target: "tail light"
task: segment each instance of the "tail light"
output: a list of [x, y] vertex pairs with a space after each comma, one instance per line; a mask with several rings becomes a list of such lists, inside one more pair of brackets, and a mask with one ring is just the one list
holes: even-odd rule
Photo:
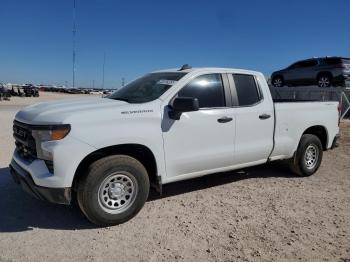
[[347, 69], [350, 65], [342, 63], [335, 66], [338, 68]]

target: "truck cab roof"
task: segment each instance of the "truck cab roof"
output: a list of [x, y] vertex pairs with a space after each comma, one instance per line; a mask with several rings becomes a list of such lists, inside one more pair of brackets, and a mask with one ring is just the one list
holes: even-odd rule
[[179, 68], [172, 68], [170, 69], [158, 70], [151, 73], [168, 72], [175, 72], [194, 73], [204, 73], [208, 72], [227, 73], [232, 73], [251, 74], [259, 74], [261, 73], [256, 71], [250, 70], [241, 69], [235, 68], [228, 68], [210, 67], [199, 67], [195, 68], [191, 68], [182, 70], [179, 70]]

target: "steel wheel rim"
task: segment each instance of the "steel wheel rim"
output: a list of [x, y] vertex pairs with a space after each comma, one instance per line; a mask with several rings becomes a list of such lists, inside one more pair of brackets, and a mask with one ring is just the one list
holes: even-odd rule
[[321, 77], [319, 80], [319, 85], [322, 87], [328, 87], [330, 84], [330, 80], [326, 77]]
[[278, 78], [274, 80], [274, 86], [279, 87], [281, 87], [282, 83], [282, 80], [279, 78]]
[[313, 169], [316, 165], [318, 161], [319, 155], [319, 150], [317, 146], [313, 144], [310, 144], [305, 151], [304, 159], [306, 167], [309, 169]]
[[114, 172], [105, 178], [100, 185], [98, 192], [98, 201], [101, 208], [105, 211], [112, 214], [116, 214], [121, 213], [128, 209], [135, 201], [138, 189], [138, 185], [136, 179], [128, 172]]

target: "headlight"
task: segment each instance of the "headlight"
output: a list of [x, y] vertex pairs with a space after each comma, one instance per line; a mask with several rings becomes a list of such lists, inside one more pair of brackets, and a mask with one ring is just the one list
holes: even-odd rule
[[48, 160], [52, 160], [52, 157], [51, 152], [48, 151], [43, 148], [42, 143], [49, 141], [55, 141], [60, 140], [67, 136], [70, 131], [70, 125], [54, 125], [52, 126], [43, 126], [39, 128], [35, 128], [32, 132], [32, 136], [34, 137], [36, 145], [37, 156], [39, 159]]

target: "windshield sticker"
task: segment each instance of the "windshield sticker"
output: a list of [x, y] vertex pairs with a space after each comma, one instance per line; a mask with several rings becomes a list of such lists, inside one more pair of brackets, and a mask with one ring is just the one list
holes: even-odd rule
[[170, 80], [162, 79], [158, 81], [157, 84], [168, 85], [173, 85], [177, 83], [178, 82], [174, 80]]

